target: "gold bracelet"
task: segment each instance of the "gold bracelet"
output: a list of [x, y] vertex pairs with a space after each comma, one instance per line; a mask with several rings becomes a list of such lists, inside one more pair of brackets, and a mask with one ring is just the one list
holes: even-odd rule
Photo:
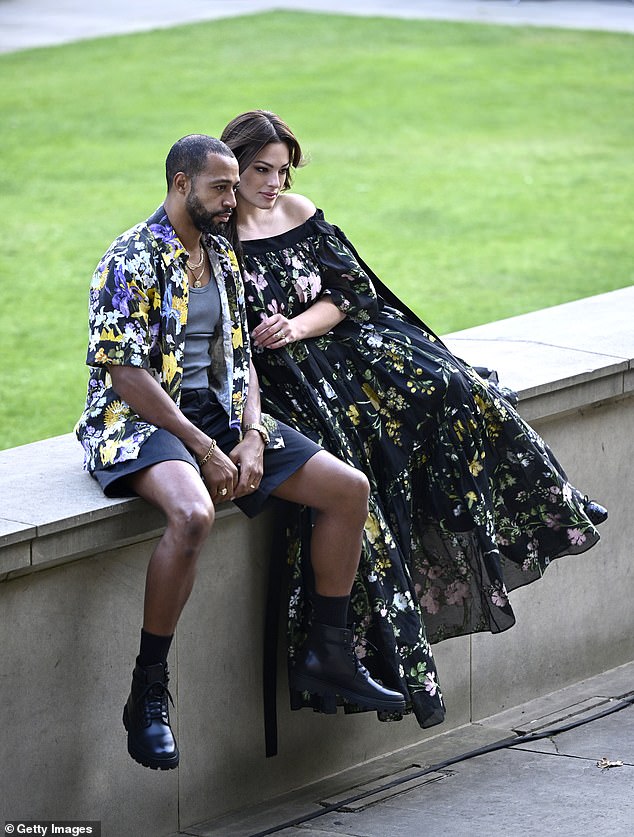
[[207, 452], [203, 458], [199, 462], [200, 467], [204, 466], [209, 460], [213, 454], [214, 450], [216, 449], [217, 443], [215, 439], [212, 439], [210, 446]]

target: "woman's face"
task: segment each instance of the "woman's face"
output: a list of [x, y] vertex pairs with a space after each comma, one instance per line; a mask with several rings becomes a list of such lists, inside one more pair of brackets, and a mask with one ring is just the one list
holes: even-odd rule
[[238, 201], [246, 203], [258, 208], [267, 210], [273, 208], [277, 199], [285, 184], [290, 164], [290, 157], [289, 150], [285, 143], [277, 142], [268, 144], [262, 148], [248, 168], [241, 172], [238, 194]]

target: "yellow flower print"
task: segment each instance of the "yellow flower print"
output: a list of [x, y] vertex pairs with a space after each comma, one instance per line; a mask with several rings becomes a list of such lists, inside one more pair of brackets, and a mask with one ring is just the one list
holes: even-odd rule
[[354, 426], [358, 426], [360, 423], [360, 414], [358, 408], [355, 404], [351, 404], [347, 410], [347, 414], [349, 418]]
[[140, 297], [138, 305], [138, 310], [131, 313], [132, 317], [139, 319], [147, 320], [150, 307], [149, 302], [146, 297]]
[[97, 352], [95, 356], [94, 362], [97, 364], [105, 364], [109, 362], [109, 359], [107, 355], [104, 351], [102, 347], [100, 347]]
[[106, 441], [101, 448], [100, 455], [102, 463], [105, 466], [112, 464], [119, 446], [115, 440], [110, 439]]
[[167, 383], [171, 383], [177, 371], [177, 364], [175, 356], [173, 352], [171, 352], [163, 357], [163, 365], [162, 370], [164, 379]]
[[182, 297], [174, 297], [172, 300], [172, 309], [178, 311], [180, 315], [180, 322], [182, 326], [186, 323], [187, 315], [187, 309], [188, 307], [184, 298]]
[[377, 518], [370, 512], [365, 524], [365, 531], [370, 542], [373, 544], [380, 538], [380, 527]]
[[104, 410], [104, 424], [106, 428], [111, 429], [123, 420], [126, 408], [121, 401], [114, 401]]
[[474, 396], [474, 400], [477, 406], [479, 411], [484, 414], [488, 412], [488, 407], [486, 403], [479, 393]]
[[454, 423], [454, 430], [460, 442], [464, 440], [465, 428], [461, 420], [459, 420]]
[[232, 248], [228, 252], [228, 256], [233, 270], [238, 272], [239, 268], [239, 267], [236, 256]]
[[470, 491], [464, 496], [467, 500], [468, 509], [469, 508], [471, 508], [476, 501], [477, 503], [478, 497], [478, 496], [475, 491]]
[[[477, 453], [474, 458], [469, 464], [469, 469], [472, 475], [477, 476], [483, 469], [483, 465], [478, 459]], [[484, 454], [482, 454], [482, 458], [484, 458]]]
[[104, 342], [121, 342], [121, 334], [116, 334], [112, 328], [109, 329], [102, 329], [100, 336], [100, 340]]
[[395, 444], [400, 445], [400, 433], [401, 423], [396, 419], [391, 417], [387, 420], [386, 425], [386, 429], [388, 434], [392, 440]]
[[238, 325], [232, 329], [232, 345], [234, 349], [242, 347], [244, 343], [242, 328]]
[[373, 407], [378, 410], [380, 408], [380, 404], [379, 397], [372, 387], [369, 384], [365, 383], [361, 386], [363, 390], [368, 397]]

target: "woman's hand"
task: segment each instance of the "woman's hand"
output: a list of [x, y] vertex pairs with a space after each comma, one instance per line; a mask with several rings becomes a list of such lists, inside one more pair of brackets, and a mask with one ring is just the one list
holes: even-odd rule
[[307, 309], [292, 319], [288, 319], [279, 313], [263, 318], [261, 323], [251, 332], [254, 345], [260, 348], [281, 349], [293, 342], [323, 335], [330, 331], [345, 318], [345, 314], [329, 299], [325, 297], [314, 301]]
[[278, 313], [270, 317], [264, 318], [260, 324], [252, 332], [252, 337], [254, 345], [261, 348], [274, 349], [279, 349], [284, 347], [289, 343], [301, 338], [294, 324], [294, 320], [290, 320]]

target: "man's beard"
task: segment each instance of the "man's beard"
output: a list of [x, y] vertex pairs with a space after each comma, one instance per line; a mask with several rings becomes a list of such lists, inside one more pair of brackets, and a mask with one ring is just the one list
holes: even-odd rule
[[217, 232], [218, 225], [215, 220], [217, 216], [226, 214], [231, 210], [225, 210], [217, 212], [211, 212], [205, 209], [193, 190], [191, 190], [187, 196], [186, 201], [186, 208], [193, 224], [200, 232], [207, 233], [213, 233]]

